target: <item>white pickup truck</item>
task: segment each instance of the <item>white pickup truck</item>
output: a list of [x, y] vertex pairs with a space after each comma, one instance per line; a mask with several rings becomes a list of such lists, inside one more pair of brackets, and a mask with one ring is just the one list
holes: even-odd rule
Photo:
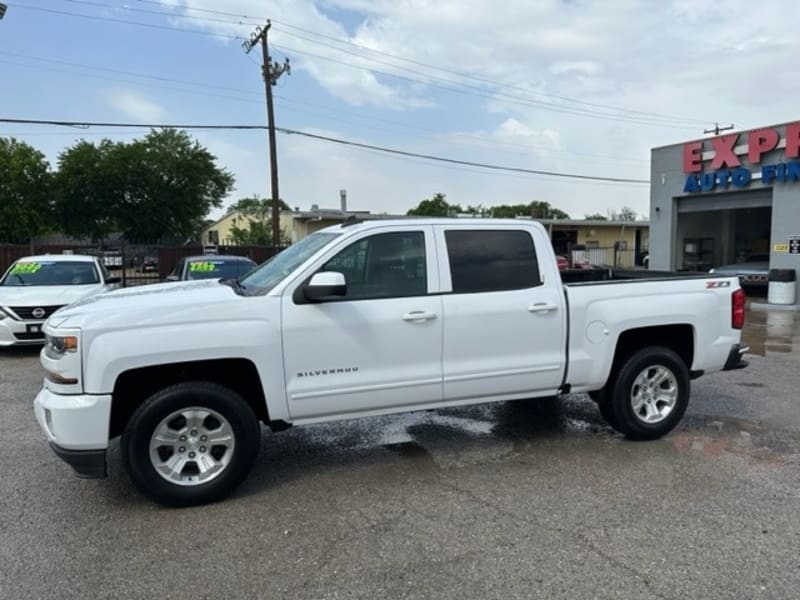
[[167, 505], [194, 505], [221, 499], [245, 478], [260, 450], [261, 422], [277, 432], [290, 426], [382, 414], [589, 391], [609, 424], [632, 439], [656, 439], [677, 425], [689, 402], [690, 380], [705, 373], [742, 367], [740, 337], [746, 302], [737, 278], [584, 270], [574, 276], [605, 279], [564, 285], [544, 227], [530, 220], [417, 220], [348, 222], [311, 235], [240, 279], [159, 284], [107, 293], [58, 311], [45, 324], [47, 343], [41, 355], [46, 381], [35, 401], [35, 414], [56, 453], [84, 477], [105, 476], [108, 442], [121, 434], [122, 459], [136, 486], [149, 498]]

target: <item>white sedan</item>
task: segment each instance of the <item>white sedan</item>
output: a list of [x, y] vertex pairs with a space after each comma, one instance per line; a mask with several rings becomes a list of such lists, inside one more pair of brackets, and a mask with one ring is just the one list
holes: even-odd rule
[[118, 286], [119, 278], [110, 276], [100, 261], [92, 256], [70, 255], [43, 255], [23, 258], [13, 263], [0, 280], [0, 347], [22, 344], [41, 344], [45, 341], [42, 329], [43, 322], [60, 308], [99, 293], [111, 290]]

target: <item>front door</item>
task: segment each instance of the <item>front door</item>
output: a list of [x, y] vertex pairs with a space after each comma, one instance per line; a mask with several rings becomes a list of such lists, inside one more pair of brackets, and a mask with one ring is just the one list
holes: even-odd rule
[[438, 287], [438, 270], [435, 258], [432, 227], [395, 226], [380, 232], [368, 233], [340, 250], [316, 271], [333, 271], [345, 274], [347, 295], [329, 301], [308, 303], [293, 289], [288, 289], [282, 299], [284, 359], [289, 408], [293, 420], [323, 418], [329, 415], [385, 410], [440, 401], [442, 397], [442, 298], [428, 293]]

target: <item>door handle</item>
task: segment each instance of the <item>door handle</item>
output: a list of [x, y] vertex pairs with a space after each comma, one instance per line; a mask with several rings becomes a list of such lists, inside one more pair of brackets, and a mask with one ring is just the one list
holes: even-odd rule
[[528, 311], [534, 313], [544, 313], [557, 310], [559, 306], [552, 304], [542, 302], [540, 303], [535, 303], [528, 306]]
[[403, 316], [403, 320], [408, 322], [412, 322], [425, 321], [432, 320], [437, 318], [436, 314], [428, 311], [421, 310], [417, 311], [411, 311], [407, 313]]

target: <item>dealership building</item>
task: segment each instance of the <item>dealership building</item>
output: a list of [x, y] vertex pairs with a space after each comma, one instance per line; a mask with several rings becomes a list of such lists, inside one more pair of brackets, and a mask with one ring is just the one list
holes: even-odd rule
[[705, 271], [716, 266], [768, 258], [770, 268], [800, 270], [800, 121], [671, 145], [652, 149], [651, 161], [650, 242], [650, 269]]

